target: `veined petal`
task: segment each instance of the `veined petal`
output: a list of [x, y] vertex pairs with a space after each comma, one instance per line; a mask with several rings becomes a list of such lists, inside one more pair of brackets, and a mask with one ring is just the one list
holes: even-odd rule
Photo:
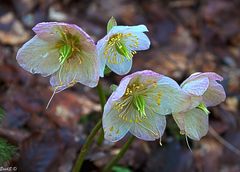
[[77, 54], [64, 63], [56, 73], [51, 77], [50, 82], [53, 87], [58, 87], [58, 92], [62, 90], [59, 90], [61, 88], [65, 89], [66, 88], [72, 86], [77, 82], [81, 83], [84, 85], [91, 87], [95, 87], [97, 84], [99, 79], [98, 62], [96, 58], [96, 54], [94, 52], [91, 54], [86, 53], [88, 52], [84, 52]]
[[206, 135], [208, 131], [208, 115], [207, 115], [201, 110], [197, 108], [192, 109], [184, 113], [173, 114], [174, 119], [176, 122], [181, 131], [187, 135], [190, 138], [194, 140], [199, 141], [202, 137]]
[[124, 94], [129, 83], [132, 78], [131, 76], [127, 76], [125, 77], [120, 81], [120, 85], [117, 88], [112, 94], [109, 98], [104, 107], [104, 114], [106, 114], [110, 112], [112, 107], [113, 107], [114, 102], [118, 101]]
[[118, 33], [137, 33], [144, 32], [148, 32], [148, 30], [146, 26], [144, 25], [138, 25], [136, 26], [114, 26], [109, 33], [111, 35]]
[[187, 92], [193, 95], [198, 96], [202, 96], [208, 88], [209, 84], [209, 80], [208, 77], [201, 75], [197, 77], [188, 81], [183, 84], [181, 84], [182, 89]]
[[145, 50], [149, 49], [150, 45], [150, 41], [146, 34], [145, 34], [141, 32], [136, 32], [138, 33], [132, 33], [132, 36], [127, 37], [125, 43], [126, 41], [126, 46], [131, 50], [137, 51], [141, 50]]
[[192, 80], [193, 80], [198, 77], [199, 77], [199, 75], [203, 74], [201, 72], [197, 72], [192, 74], [188, 77], [188, 78], [184, 80], [182, 84], [180, 85], [181, 87]]
[[218, 83], [215, 81], [210, 81], [210, 83], [209, 87], [206, 92], [205, 92], [203, 96], [203, 100], [207, 107], [211, 106], [215, 106], [219, 104], [225, 100], [226, 98], [225, 90], [224, 90], [223, 86]]
[[[148, 141], [150, 141], [158, 139], [163, 135], [166, 125], [166, 121], [165, 116], [162, 116], [157, 114], [153, 111], [151, 109], [147, 108], [146, 111], [146, 115], [147, 117], [137, 122], [133, 122], [132, 126], [130, 130], [130, 131], [132, 134], [140, 139]], [[138, 113], [137, 111], [134, 113]]]
[[59, 54], [58, 50], [54, 47], [55, 45], [51, 43], [51, 44], [41, 39], [37, 36], [34, 36], [34, 37], [24, 44], [18, 51], [17, 56], [16, 58], [20, 66], [24, 69], [34, 74], [38, 73], [44, 76], [48, 76], [52, 74], [58, 70], [60, 66], [58, 58]]
[[177, 82], [172, 79], [168, 77], [164, 76], [158, 81], [157, 92], [159, 92], [160, 95], [159, 96], [160, 100], [159, 104], [159, 114], [165, 115], [173, 113], [175, 113], [187, 110], [191, 104], [190, 96], [187, 95], [180, 87], [177, 83]]
[[[223, 87], [216, 81], [222, 81], [223, 79], [221, 76], [213, 72], [208, 72], [202, 73], [198, 72], [193, 74], [182, 83], [181, 85], [185, 91], [192, 93], [195, 95], [199, 95], [203, 96], [203, 102], [204, 102], [206, 106], [214, 106], [224, 101], [226, 97], [226, 95]], [[207, 89], [206, 90], [207, 83], [204, 78], [208, 78], [209, 81]], [[202, 95], [200, 94], [205, 93]]]
[[104, 57], [104, 55], [105, 47], [107, 42], [105, 36], [104, 38], [98, 41], [97, 44], [97, 51], [99, 63], [99, 68], [100, 76], [103, 77], [104, 77], [104, 71], [107, 59], [107, 58]]
[[81, 28], [74, 24], [70, 24], [58, 22], [44, 22], [37, 24], [33, 29], [33, 31], [42, 39], [49, 41], [55, 41], [63, 39], [64, 35], [66, 35], [66, 33], [70, 33], [72, 35], [76, 36], [79, 40], [81, 44], [81, 50], [89, 52], [90, 51], [95, 51], [96, 49], [95, 44], [91, 37], [84, 31]]
[[106, 63], [106, 65], [114, 72], [119, 75], [124, 75], [128, 73], [131, 69], [132, 65], [132, 59], [125, 59], [127, 58], [121, 55], [122, 54], [117, 53], [114, 59], [108, 59], [110, 60], [114, 60], [111, 62], [107, 60]]
[[[104, 136], [106, 140], [113, 142], [115, 142], [119, 140], [124, 137], [129, 130], [131, 126], [132, 125], [128, 122], [119, 117], [119, 115], [123, 112], [121, 112], [114, 108], [115, 102], [113, 101], [109, 101], [109, 99], [105, 106], [102, 120], [104, 132]], [[128, 113], [127, 111], [126, 113]]]

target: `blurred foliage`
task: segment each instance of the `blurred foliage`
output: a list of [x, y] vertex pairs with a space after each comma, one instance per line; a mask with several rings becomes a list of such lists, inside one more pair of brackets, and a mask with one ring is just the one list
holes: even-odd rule
[[16, 153], [16, 147], [10, 144], [4, 139], [0, 138], [0, 165], [3, 165], [4, 162], [11, 160], [12, 156]]
[[113, 172], [132, 172], [129, 168], [118, 166], [114, 166], [112, 169]]
[[[18, 149], [14, 146], [8, 143], [7, 140], [6, 140], [2, 138], [0, 138], [0, 165], [2, 165], [5, 163], [3, 162], [9, 161], [16, 152], [16, 149]], [[1, 123], [4, 117], [4, 111], [1, 107], [0, 110], [0, 126], [1, 124]]]

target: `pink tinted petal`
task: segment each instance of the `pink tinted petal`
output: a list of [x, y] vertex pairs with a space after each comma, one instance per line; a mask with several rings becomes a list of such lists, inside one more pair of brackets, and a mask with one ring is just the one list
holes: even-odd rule
[[201, 74], [204, 75], [208, 77], [210, 81], [211, 80], [222, 81], [223, 79], [224, 78], [219, 75], [213, 72], [206, 72]]
[[110, 100], [115, 101], [119, 99], [123, 96], [130, 81], [137, 77], [140, 77], [140, 81], [141, 79], [142, 81], [148, 78], [152, 78], [152, 77], [156, 78], [160, 78], [164, 75], [161, 75], [157, 73], [150, 70], [146, 70], [142, 71], [139, 71], [132, 74], [126, 76], [121, 80], [119, 85], [116, 90], [116, 91], [113, 92], [109, 99], [112, 99]]
[[185, 83], [181, 85], [182, 89], [188, 93], [196, 96], [202, 96], [206, 90], [207, 90], [209, 85], [209, 81], [208, 77], [199, 75], [199, 76], [193, 79], [193, 78], [187, 82], [185, 82]]
[[207, 90], [204, 94], [203, 97], [203, 101], [205, 102], [206, 106], [215, 106], [219, 104], [225, 100], [226, 98], [225, 90], [224, 89], [222, 85], [217, 82], [217, 81], [221, 81], [224, 79], [221, 76], [213, 72], [206, 72], [201, 74], [208, 77], [210, 82], [209, 81], [209, 86]]
[[203, 98], [203, 100], [208, 108], [210, 106], [215, 106], [219, 104], [224, 101], [225, 101], [226, 97], [225, 91], [222, 85], [221, 85], [215, 81], [211, 81], [208, 90], [204, 93]]
[[54, 44], [50, 44], [47, 42], [41, 39], [37, 36], [35, 36], [27, 42], [18, 50], [16, 59], [20, 66], [24, 69], [34, 74], [38, 73], [44, 76], [48, 76], [52, 74], [58, 70], [60, 66], [58, 58], [59, 54], [57, 49], [55, 49]]
[[42, 39], [49, 41], [54, 41], [62, 39], [62, 34], [65, 33], [69, 33], [73, 35], [78, 37], [80, 41], [81, 46], [81, 50], [86, 51], [95, 51], [96, 47], [94, 42], [88, 34], [75, 24], [70, 24], [58, 22], [44, 22], [36, 25], [33, 29], [34, 32]]

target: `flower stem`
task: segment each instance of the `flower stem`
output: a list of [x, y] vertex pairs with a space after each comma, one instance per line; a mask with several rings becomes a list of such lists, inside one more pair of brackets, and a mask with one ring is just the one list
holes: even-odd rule
[[98, 95], [99, 97], [102, 110], [103, 111], [105, 103], [106, 103], [106, 97], [101, 84], [99, 81], [97, 88]]
[[[104, 110], [104, 106], [106, 102], [106, 96], [103, 90], [101, 83], [99, 81], [97, 88], [97, 90], [100, 101], [102, 112], [102, 114]], [[104, 140], [104, 132], [102, 128], [101, 128], [99, 136], [97, 142], [98, 145], [101, 145]]]
[[78, 156], [77, 161], [76, 161], [74, 166], [72, 172], [79, 172], [81, 169], [85, 157], [88, 152], [89, 148], [93, 141], [95, 136], [98, 132], [102, 125], [102, 121], [100, 119], [98, 122], [92, 130], [91, 132], [87, 138], [87, 139], [81, 150], [79, 155]]
[[130, 138], [128, 140], [121, 149], [119, 153], [107, 164], [103, 170], [103, 172], [107, 172], [111, 171], [112, 167], [122, 158], [128, 149], [130, 145], [131, 145], [134, 140], [135, 137], [134, 136], [130, 136]]

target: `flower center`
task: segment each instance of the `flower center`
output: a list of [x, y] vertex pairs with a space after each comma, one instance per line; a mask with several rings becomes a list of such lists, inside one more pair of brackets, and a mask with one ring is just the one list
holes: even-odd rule
[[[127, 60], [131, 60], [131, 59], [136, 52], [136, 51], [131, 50], [131, 48], [136, 47], [138, 47], [139, 44], [138, 39], [137, 37], [130, 33], [125, 34], [121, 33], [117, 33], [117, 34], [112, 35], [108, 41], [107, 45], [104, 52], [105, 58], [107, 58], [109, 63], [116, 64], [122, 64], [120, 63], [124, 62], [125, 58], [127, 58]], [[121, 58], [117, 58], [117, 53], [121, 55]], [[126, 45], [130, 44], [129, 45], [129, 46]], [[130, 42], [127, 42], [128, 41]]]
[[139, 95], [135, 96], [133, 98], [133, 103], [134, 107], [140, 114], [140, 116], [141, 118], [146, 117], [145, 108], [146, 103], [144, 97], [145, 96]]
[[[114, 104], [114, 109], [115, 109], [119, 112], [118, 117], [127, 122], [133, 123], [132, 122], [138, 123], [143, 121], [143, 120], [148, 118], [146, 112], [146, 108], [153, 111], [154, 112], [155, 105], [159, 106], [161, 102], [162, 93], [158, 90], [156, 90], [157, 86], [157, 84], [156, 80], [152, 79], [148, 79], [144, 81], [144, 85], [141, 80], [140, 82], [137, 78], [134, 83], [135, 84], [131, 84], [127, 87], [123, 97]], [[147, 105], [147, 101], [151, 101], [155, 102], [154, 108], [153, 106], [151, 106]]]
[[[59, 54], [59, 58], [60, 68], [58, 73], [58, 77], [60, 82], [60, 86], [64, 85], [63, 84], [62, 77], [63, 68], [65, 63], [69, 61], [72, 58], [77, 58], [80, 65], [82, 63], [81, 48], [80, 41], [78, 37], [69, 33], [70, 32], [66, 29], [62, 30], [58, 30], [59, 33], [61, 37], [61, 40], [58, 41], [55, 46], [58, 50]], [[74, 78], [73, 81], [71, 81], [70, 85], [75, 83], [76, 82]]]
[[70, 45], [66, 44], [62, 46], [59, 50], [60, 55], [59, 59], [60, 65], [63, 65], [66, 60], [71, 56], [72, 52], [72, 47]]
[[197, 107], [199, 109], [203, 111], [203, 113], [204, 111], [207, 116], [209, 113], [210, 113], [207, 108], [205, 104], [201, 102]]
[[[148, 117], [147, 116], [145, 112], [146, 102], [144, 96], [145, 95], [144, 92], [146, 90], [146, 86], [143, 84], [133, 84], [128, 87], [127, 88], [125, 93], [121, 101], [116, 103], [115, 104], [115, 109], [120, 113], [118, 116], [125, 121], [127, 121], [131, 123], [134, 122], [139, 122], [143, 121], [141, 120]], [[129, 111], [132, 107], [136, 110], [137, 110], [138, 113], [136, 114], [129, 113]]]
[[[59, 32], [61, 36], [61, 39], [58, 43], [57, 41], [56, 48], [58, 49], [59, 53], [59, 62], [61, 66], [67, 61], [74, 56], [76, 56], [76, 53], [80, 53], [80, 42], [78, 37], [71, 34], [66, 30], [62, 31], [59, 31]], [[77, 55], [80, 65], [82, 62], [82, 60], [79, 55]]]

